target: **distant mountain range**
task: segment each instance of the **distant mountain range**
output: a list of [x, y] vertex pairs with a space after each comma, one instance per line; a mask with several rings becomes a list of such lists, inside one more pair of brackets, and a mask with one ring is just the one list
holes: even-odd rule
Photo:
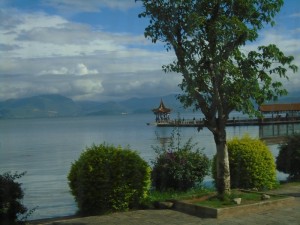
[[27, 98], [17, 99], [13, 99], [2, 102], [0, 102], [0, 118], [26, 118], [47, 117], [56, 117], [71, 116], [75, 116], [79, 115], [81, 111], [81, 107], [72, 100], [63, 96], [59, 95], [38, 95], [40, 96], [35, 96]]
[[[161, 98], [160, 97], [146, 98], [134, 98], [127, 100], [115, 102], [112, 101], [103, 103], [90, 101], [80, 101], [76, 102], [69, 98], [55, 94], [49, 94], [45, 95], [41, 95], [19, 99], [12, 99], [0, 102], [0, 118], [4, 119], [7, 118], [34, 118], [57, 117], [91, 116], [102, 115], [132, 114], [141, 113], [151, 113], [151, 110], [159, 106]], [[166, 106], [176, 111], [182, 111], [184, 110], [175, 95], [170, 95], [162, 97], [162, 98]]]
[[[101, 103], [102, 102], [84, 101], [80, 101], [76, 102], [69, 98], [55, 94], [49, 94], [45, 95], [41, 95], [19, 99], [12, 99], [0, 102], [0, 119], [13, 118], [35, 118], [58, 117], [90, 116], [105, 115], [131, 114], [144, 113], [151, 113], [151, 110], [159, 106], [161, 99], [163, 99], [166, 107], [171, 108], [175, 112], [182, 112], [191, 111], [183, 108], [178, 99], [177, 101], [176, 95], [170, 95], [161, 97], [141, 98], [133, 98], [122, 101], [113, 101]], [[300, 102], [300, 92], [294, 92], [285, 97], [281, 98], [277, 103], [283, 103]]]
[[115, 102], [117, 101], [111, 101], [103, 103], [91, 102], [84, 101], [82, 102], [77, 102], [77, 104], [81, 106], [84, 115], [105, 115], [126, 114], [130, 114], [151, 113], [151, 109], [158, 107], [162, 98], [166, 106], [176, 111], [183, 111], [184, 109], [178, 99], [177, 101], [176, 95], [169, 95], [161, 97], [141, 98], [133, 98], [126, 100]]

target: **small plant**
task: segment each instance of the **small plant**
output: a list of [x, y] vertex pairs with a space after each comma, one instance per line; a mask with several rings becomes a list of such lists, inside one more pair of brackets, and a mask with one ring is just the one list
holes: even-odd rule
[[20, 202], [24, 198], [24, 193], [21, 187], [21, 183], [16, 182], [16, 180], [24, 176], [26, 172], [21, 173], [17, 173], [11, 174], [9, 171], [0, 175], [0, 225], [17, 225], [25, 224], [28, 217], [32, 214], [35, 209], [29, 210]]
[[158, 147], [154, 148], [157, 154], [156, 158], [153, 162], [152, 183], [156, 190], [161, 191], [165, 191], [170, 189], [175, 190], [181, 191], [185, 191], [196, 186], [197, 184], [201, 184], [205, 176], [209, 174], [210, 161], [207, 156], [204, 155], [203, 152], [198, 149], [194, 150], [195, 144], [192, 144], [192, 140], [190, 139], [182, 146], [180, 140], [180, 134], [178, 129], [175, 135], [175, 129], [172, 134], [168, 148], [164, 147]]
[[[263, 141], [249, 137], [250, 136], [246, 135], [240, 139], [234, 138], [228, 142], [228, 148], [230, 168], [231, 186], [233, 188], [240, 188], [249, 189], [256, 188], [260, 190], [270, 189], [275, 188], [278, 184], [276, 177], [276, 168], [274, 159], [272, 154], [269, 149]], [[214, 157], [212, 170], [213, 176], [216, 182], [216, 157]]]
[[115, 147], [111, 145], [102, 144], [98, 146], [93, 145], [81, 154], [80, 158], [72, 164], [68, 177], [70, 187], [77, 203], [79, 208], [79, 212], [84, 215], [92, 215], [116, 211], [121, 211], [139, 207], [148, 196], [151, 181], [150, 180], [150, 176], [151, 170], [147, 163], [135, 152], [127, 148], [123, 149], [120, 147]]
[[300, 180], [300, 134], [294, 134], [296, 135], [289, 136], [287, 137], [287, 141], [279, 146], [279, 153], [276, 159], [276, 165], [278, 170], [285, 173], [289, 174], [289, 179], [292, 180]]

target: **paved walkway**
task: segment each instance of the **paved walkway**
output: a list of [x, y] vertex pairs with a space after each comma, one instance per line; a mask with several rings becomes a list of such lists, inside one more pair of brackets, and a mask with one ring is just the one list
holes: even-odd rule
[[256, 213], [245, 214], [234, 217], [230, 217], [222, 219], [200, 218], [172, 210], [142, 210], [120, 213], [116, 213], [109, 215], [80, 218], [67, 219], [54, 221], [34, 222], [30, 224], [56, 225], [65, 225], [69, 224], [78, 225], [94, 225], [98, 224], [109, 225], [153, 225], [226, 225], [285, 225], [283, 224], [292, 225], [300, 225], [300, 184], [296, 186], [286, 186], [285, 188], [274, 191], [272, 193], [284, 194], [287, 195], [294, 196], [295, 200], [293, 204], [289, 204], [284, 207], [281, 207], [263, 211]]

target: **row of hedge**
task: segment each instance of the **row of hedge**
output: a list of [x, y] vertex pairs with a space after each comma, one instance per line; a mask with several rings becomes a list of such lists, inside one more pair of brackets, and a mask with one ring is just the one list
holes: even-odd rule
[[[156, 148], [157, 155], [156, 159], [152, 162], [153, 166], [152, 171], [147, 163], [135, 152], [127, 148], [123, 149], [108, 145], [93, 146], [82, 153], [79, 159], [73, 163], [68, 177], [70, 187], [78, 205], [80, 212], [84, 214], [95, 214], [114, 211], [125, 210], [139, 207], [147, 201], [151, 183], [153, 188], [159, 191], [176, 190], [184, 191], [201, 184], [205, 176], [209, 175], [210, 168], [212, 168], [212, 176], [216, 178], [216, 161], [214, 156], [211, 167], [211, 162], [205, 155], [202, 150], [194, 149], [195, 145], [192, 144], [190, 139], [184, 146], [175, 145], [173, 138], [170, 145], [166, 148]], [[259, 190], [271, 189], [277, 186], [278, 182], [276, 178], [276, 165], [272, 154], [264, 142], [247, 136], [240, 139], [236, 138], [228, 141], [228, 148], [230, 165], [231, 183], [232, 188], [244, 188], [248, 189], [255, 188]], [[290, 174], [290, 178], [299, 177], [300, 153], [299, 135], [289, 139], [287, 143], [280, 146], [280, 152], [277, 158], [277, 166], [279, 170]]]

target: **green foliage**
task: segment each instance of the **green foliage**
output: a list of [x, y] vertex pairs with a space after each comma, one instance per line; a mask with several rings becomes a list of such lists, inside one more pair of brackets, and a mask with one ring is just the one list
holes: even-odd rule
[[210, 161], [207, 156], [206, 157], [200, 149], [192, 150], [196, 146], [191, 143], [192, 140], [190, 138], [182, 147], [180, 141], [180, 135], [177, 131], [177, 143], [175, 143], [175, 135], [174, 131], [173, 131], [170, 143], [168, 147], [156, 148], [157, 156], [153, 163], [152, 180], [153, 186], [157, 189], [155, 190], [164, 191], [170, 189], [181, 191], [185, 191], [193, 187], [198, 184], [202, 183], [203, 179], [209, 173]]
[[272, 82], [274, 75], [285, 78], [288, 70], [297, 72], [297, 66], [292, 64], [294, 56], [286, 56], [273, 44], [266, 46], [259, 46], [257, 50], [245, 53], [242, 48], [248, 42], [254, 41], [258, 38], [259, 30], [263, 28], [265, 24], [274, 24], [274, 17], [280, 10], [283, 4], [283, 0], [272, 0], [260, 1], [252, 0], [242, 1], [212, 0], [208, 1], [180, 0], [167, 1], [163, 0], [152, 1], [148, 0], [141, 0], [145, 10], [138, 16], [149, 18], [151, 23], [145, 28], [144, 35], [155, 43], [159, 41], [164, 43], [167, 51], [173, 51], [178, 59], [163, 67], [164, 71], [180, 73], [184, 76], [182, 82], [179, 86], [186, 94], [180, 96], [180, 100], [187, 106], [194, 106], [196, 110], [200, 109], [209, 121], [220, 111], [219, 119], [225, 119], [231, 111], [235, 110], [254, 115], [259, 113], [256, 106], [255, 102], [259, 105], [268, 100], [272, 100], [287, 93], [278, 79]]
[[147, 163], [135, 152], [127, 148], [115, 147], [111, 145], [102, 144], [98, 146], [94, 145], [86, 149], [81, 155], [79, 159], [72, 164], [70, 171], [68, 175], [69, 185], [77, 203], [78, 204], [79, 212], [84, 215], [93, 215], [107, 212], [128, 210], [129, 209], [139, 207], [147, 197], [151, 182], [150, 177], [151, 170]]
[[294, 134], [296, 135], [289, 136], [287, 137], [287, 141], [279, 146], [279, 153], [276, 159], [276, 165], [278, 170], [285, 173], [289, 174], [289, 179], [292, 180], [300, 180], [300, 134]]
[[[242, 188], [247, 189], [256, 188], [260, 190], [269, 189], [275, 188], [278, 184], [276, 177], [276, 168], [274, 159], [272, 154], [268, 148], [263, 141], [249, 137], [247, 135], [239, 139], [234, 138], [228, 142], [228, 148], [230, 168], [231, 186], [233, 188]], [[214, 179], [216, 178], [216, 161], [214, 158], [212, 171]]]
[[[259, 46], [257, 50], [247, 51], [242, 50], [245, 44], [257, 40], [260, 31], [266, 24], [275, 25], [274, 17], [280, 10], [284, 2], [283, 0], [265, 0], [261, 1], [253, 0], [242, 1], [214, 0], [197, 1], [193, 0], [174, 0], [170, 1], [160, 0], [135, 0], [143, 3], [144, 11], [138, 15], [149, 19], [149, 24], [145, 29], [145, 37], [151, 39], [153, 43], [159, 42], [163, 43], [167, 51], [173, 51], [177, 58], [168, 65], [163, 66], [164, 72], [173, 72], [182, 74], [183, 78], [179, 86], [185, 94], [179, 96], [180, 101], [187, 107], [193, 106], [195, 110], [199, 110], [205, 115], [205, 126], [213, 133], [219, 154], [225, 156], [226, 145], [223, 144], [226, 139], [225, 126], [230, 113], [235, 110], [253, 116], [262, 116], [255, 105], [260, 105], [269, 100], [275, 100], [280, 96], [288, 94], [278, 78], [286, 78], [289, 71], [296, 72], [298, 68], [293, 62], [294, 56], [286, 56], [273, 44], [266, 46]], [[223, 194], [230, 188], [228, 182], [228, 163], [224, 157], [224, 163], [219, 164], [219, 184], [218, 193]]]
[[[24, 196], [24, 193], [21, 187], [20, 183], [15, 180], [20, 178], [26, 174], [26, 172], [20, 173], [16, 173], [12, 174], [7, 172], [0, 175], [0, 224], [6, 225], [15, 224], [25, 224], [27, 217], [35, 210], [28, 210], [21, 202]], [[19, 219], [21, 215], [24, 218]]]

